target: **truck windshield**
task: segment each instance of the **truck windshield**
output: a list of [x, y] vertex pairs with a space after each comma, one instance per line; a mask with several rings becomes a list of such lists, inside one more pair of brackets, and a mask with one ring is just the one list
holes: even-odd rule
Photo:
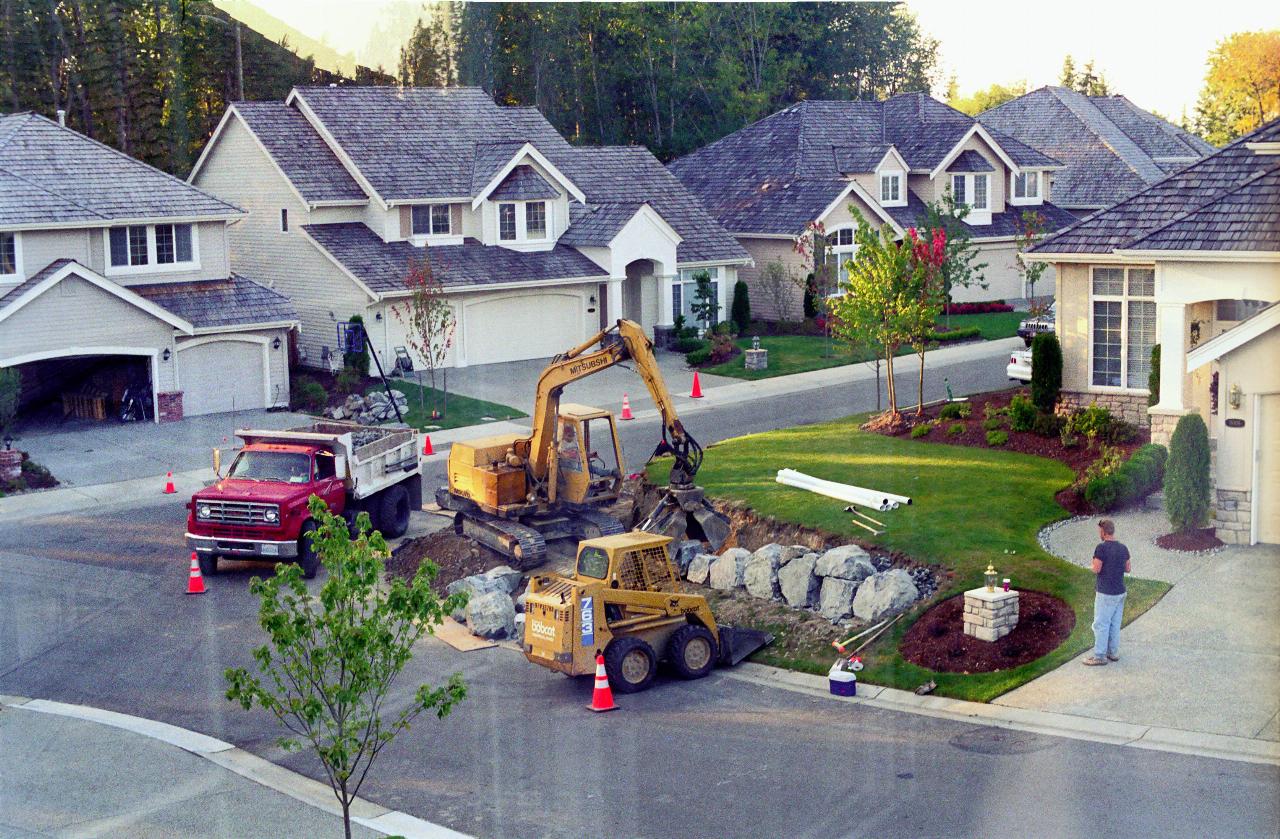
[[304, 453], [271, 451], [242, 451], [235, 460], [228, 474], [229, 478], [296, 483], [308, 483], [310, 472], [310, 456]]

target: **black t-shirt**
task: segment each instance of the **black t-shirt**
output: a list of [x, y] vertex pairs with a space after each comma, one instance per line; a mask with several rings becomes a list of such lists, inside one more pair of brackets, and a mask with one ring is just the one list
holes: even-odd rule
[[1126, 593], [1123, 578], [1125, 568], [1130, 556], [1128, 549], [1119, 541], [1109, 540], [1099, 543], [1094, 552], [1093, 556], [1102, 562], [1102, 568], [1096, 579], [1096, 592], [1109, 595], [1117, 595]]

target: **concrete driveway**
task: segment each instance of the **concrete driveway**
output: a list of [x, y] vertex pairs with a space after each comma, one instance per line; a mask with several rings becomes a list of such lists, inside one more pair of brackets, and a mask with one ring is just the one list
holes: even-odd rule
[[[1280, 741], [1280, 570], [1280, 546], [1229, 547], [1216, 554], [1198, 556], [1165, 551], [1152, 544], [1153, 537], [1169, 530], [1163, 513], [1146, 511], [1116, 515], [1117, 536], [1131, 551], [1134, 576], [1166, 580], [1174, 586], [1161, 601], [1121, 631], [1120, 661], [1104, 667], [1083, 667], [1080, 663], [1091, 651], [1036, 680], [997, 699], [996, 704], [1270, 741]], [[1072, 522], [1055, 530], [1048, 540], [1051, 551], [1079, 565], [1086, 564], [1097, 541], [1095, 522], [1091, 519]], [[1091, 622], [1092, 614], [1078, 616], [1078, 620]]]

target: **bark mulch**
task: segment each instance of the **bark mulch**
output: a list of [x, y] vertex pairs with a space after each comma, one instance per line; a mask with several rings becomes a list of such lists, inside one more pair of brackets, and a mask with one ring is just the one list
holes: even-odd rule
[[1168, 550], [1184, 552], [1199, 552], [1211, 550], [1224, 546], [1223, 542], [1216, 537], [1214, 528], [1203, 528], [1180, 533], [1177, 532], [1160, 536], [1155, 540], [1158, 547]]
[[449, 583], [509, 563], [506, 559], [492, 549], [454, 533], [448, 529], [402, 543], [392, 554], [386, 565], [387, 572], [407, 580], [413, 577], [423, 559], [428, 558], [440, 568], [432, 587], [441, 593]]
[[923, 667], [937, 671], [969, 673], [997, 671], [1018, 666], [1044, 656], [1059, 646], [1072, 633], [1076, 620], [1075, 614], [1067, 603], [1053, 596], [1033, 591], [1020, 591], [1019, 623], [1008, 635], [994, 642], [983, 641], [963, 634], [964, 595], [950, 598], [935, 606], [919, 618], [903, 638], [899, 648], [904, 658]]

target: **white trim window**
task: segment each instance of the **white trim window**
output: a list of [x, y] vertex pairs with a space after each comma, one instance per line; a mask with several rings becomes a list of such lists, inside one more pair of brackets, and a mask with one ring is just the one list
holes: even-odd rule
[[525, 230], [526, 238], [533, 240], [545, 239], [547, 235], [546, 203], [542, 201], [530, 201], [525, 204]]
[[20, 278], [21, 262], [21, 252], [19, 236], [16, 232], [0, 232], [0, 281], [10, 281]]
[[1040, 171], [1024, 171], [1015, 175], [1013, 179], [1013, 200], [1019, 203], [1040, 203]]
[[[719, 266], [712, 266], [703, 268], [691, 268], [681, 269], [677, 280], [672, 282], [672, 299], [674, 315], [683, 315], [686, 324], [692, 325], [697, 322], [693, 312], [692, 307], [696, 301], [696, 285], [695, 276], [704, 271], [709, 275], [715, 300], [719, 302]], [[720, 321], [718, 310], [708, 326], [713, 326]]]
[[500, 242], [543, 242], [548, 240], [550, 232], [550, 209], [547, 201], [498, 202], [498, 238]]
[[415, 236], [447, 236], [452, 235], [451, 209], [449, 204], [432, 204], [430, 205], [416, 205], [411, 208], [411, 233]]
[[988, 199], [988, 176], [985, 174], [972, 174], [973, 192], [973, 201], [971, 205], [972, 209], [977, 210], [986, 210], [990, 207]]
[[833, 266], [833, 277], [837, 286], [832, 293], [839, 293], [839, 285], [847, 280], [844, 271], [844, 265], [855, 257], [857, 250], [853, 226], [837, 227], [826, 233], [826, 262]]
[[199, 267], [197, 237], [194, 225], [189, 223], [123, 226], [107, 228], [104, 232], [107, 251], [107, 274], [114, 274], [194, 269]]
[[989, 179], [987, 174], [952, 174], [951, 179], [952, 194], [957, 206], [966, 205], [976, 211], [985, 211], [990, 209], [988, 191]]
[[904, 203], [902, 191], [902, 173], [895, 171], [882, 173], [879, 180], [880, 186], [880, 204], [885, 205], [895, 205]]
[[498, 208], [498, 217], [499, 241], [517, 241], [517, 216], [515, 203], [499, 203]]
[[1154, 268], [1096, 267], [1091, 268], [1090, 375], [1090, 384], [1095, 387], [1146, 391], [1150, 368], [1151, 350], [1156, 341], [1156, 304], [1154, 298]]
[[965, 175], [952, 175], [952, 195], [957, 206], [967, 204], [966, 179]]

